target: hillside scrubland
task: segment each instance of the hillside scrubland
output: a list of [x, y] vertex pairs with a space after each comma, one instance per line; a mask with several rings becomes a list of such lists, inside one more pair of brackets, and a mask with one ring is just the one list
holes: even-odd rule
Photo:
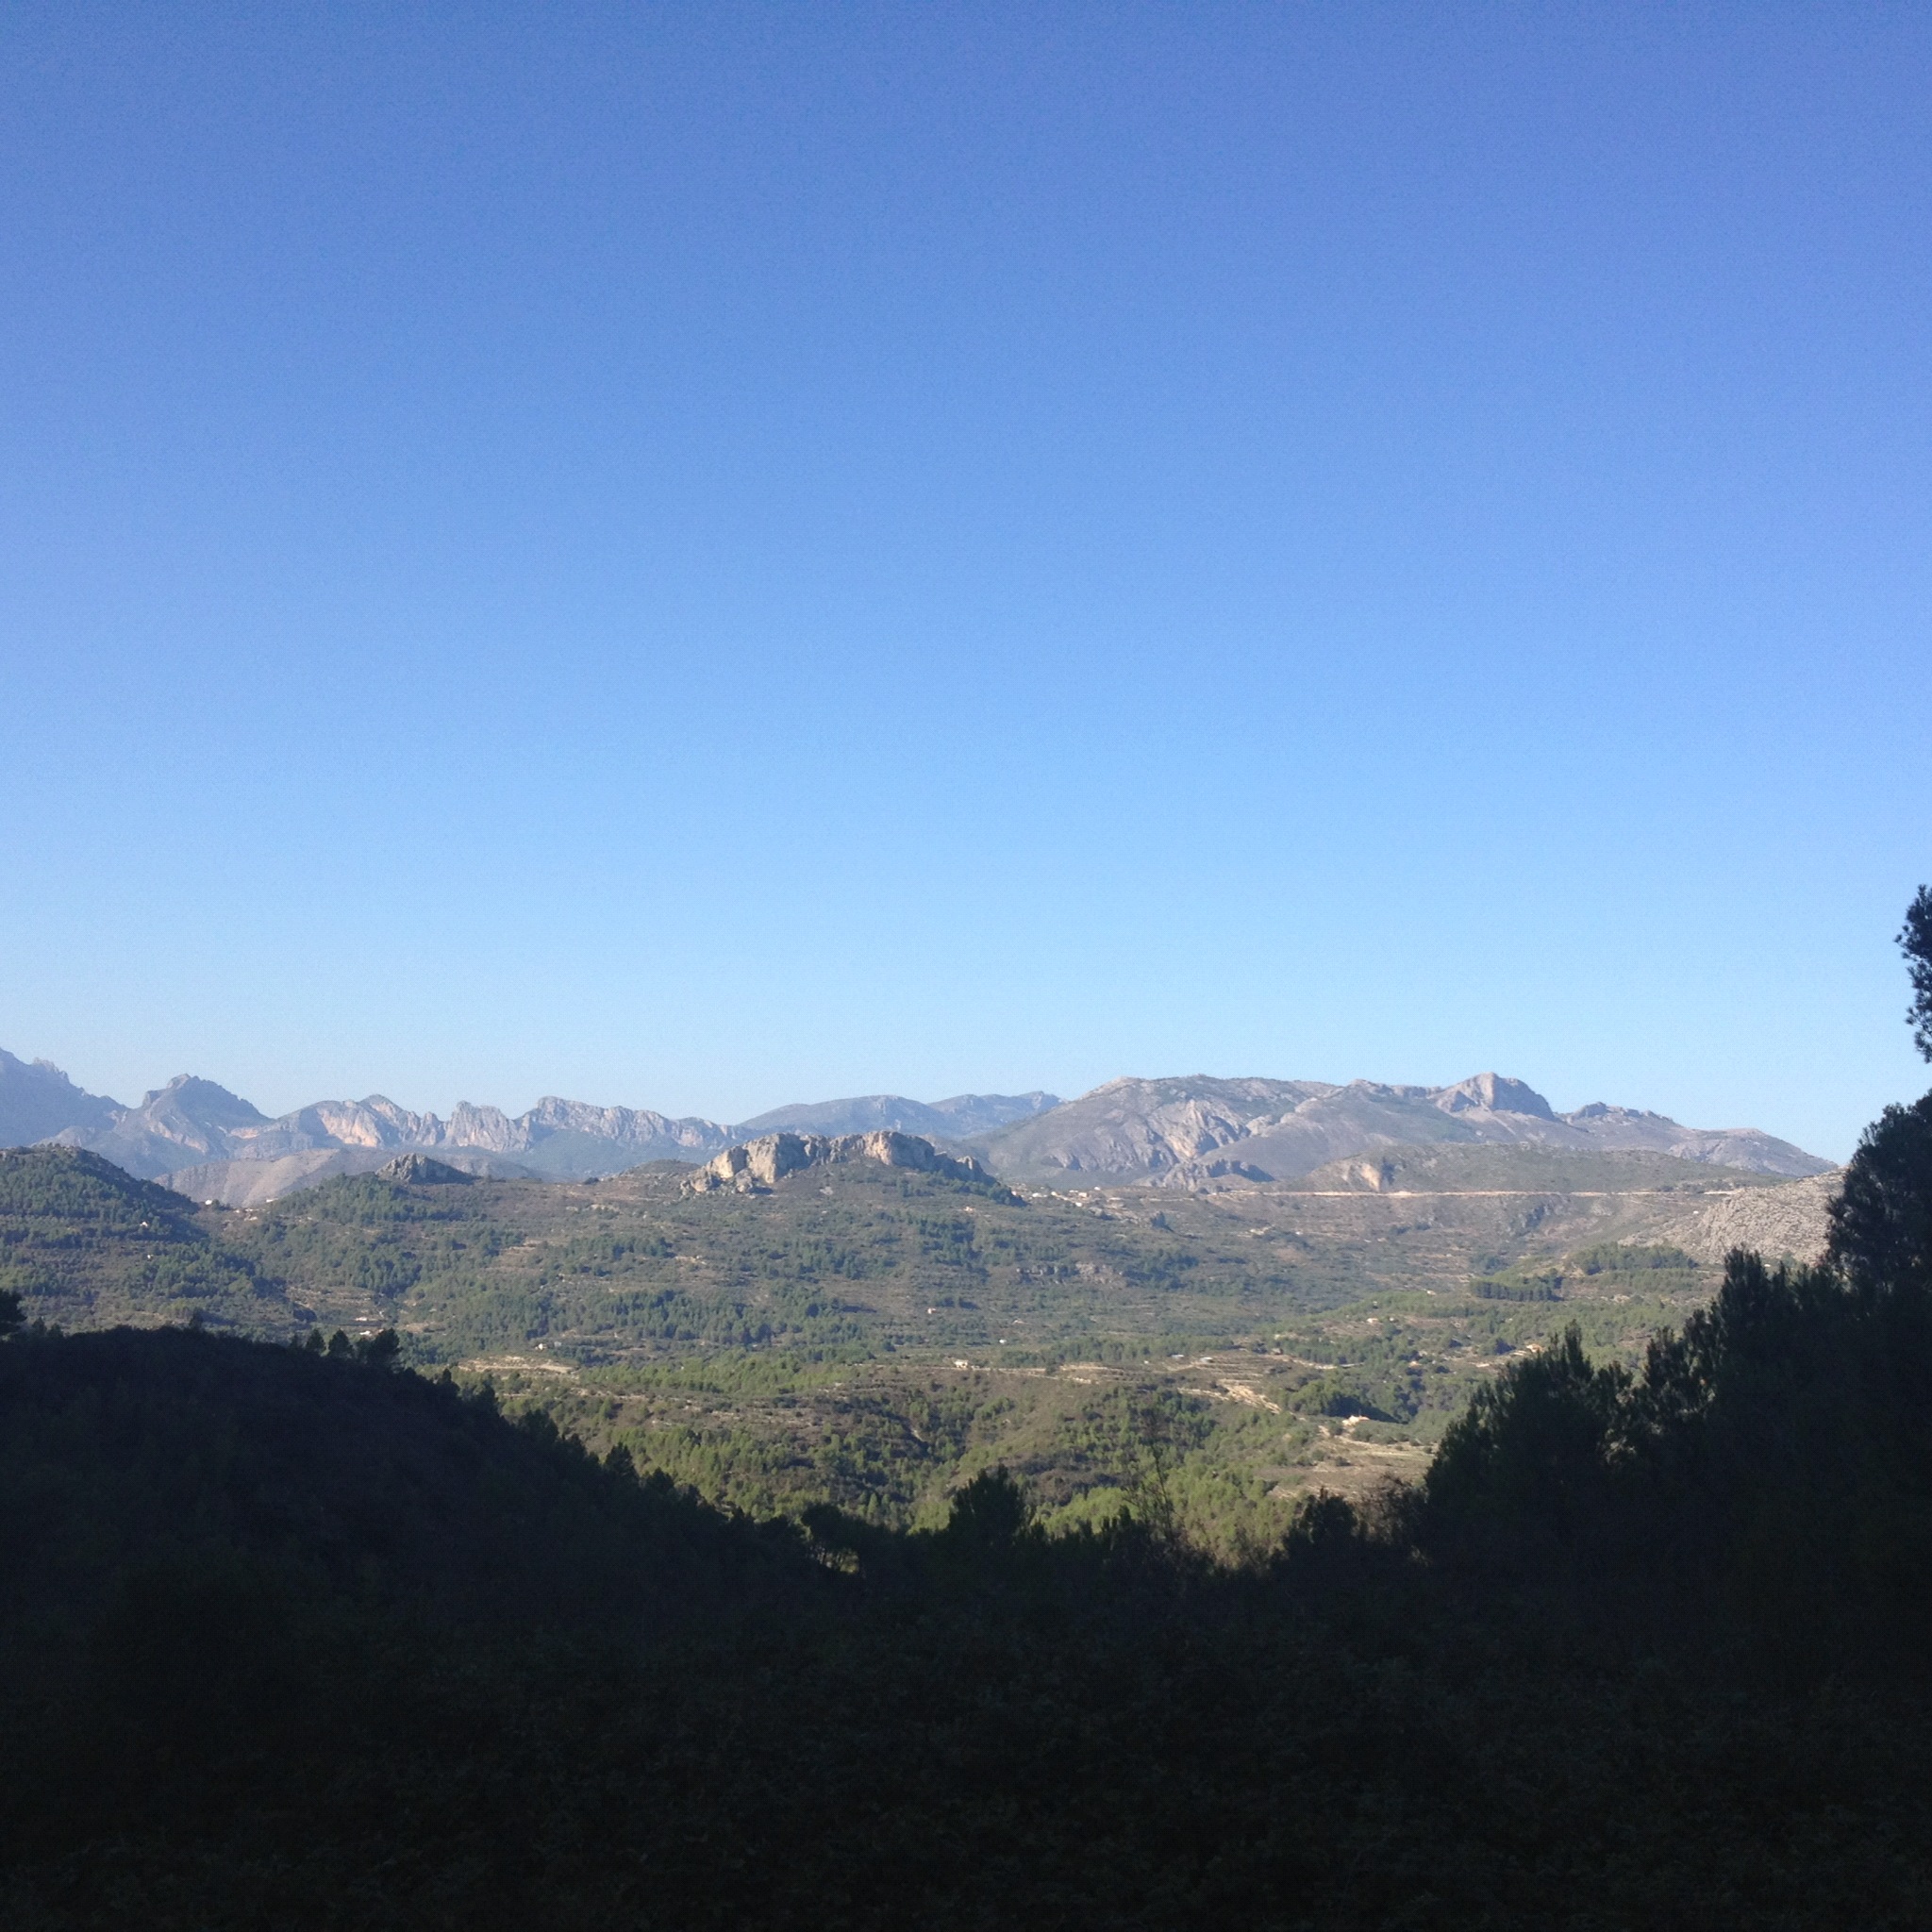
[[1359, 1494], [1389, 1475], [1418, 1475], [1444, 1425], [1511, 1357], [1578, 1321], [1591, 1346], [1635, 1361], [1650, 1328], [1707, 1301], [1717, 1279], [1704, 1222], [1800, 1188], [1650, 1154], [1468, 1147], [1391, 1152], [1370, 1188], [1351, 1168], [1288, 1189], [1186, 1195], [1142, 1188], [1011, 1191], [983, 1177], [853, 1162], [803, 1169], [757, 1192], [691, 1192], [692, 1170], [666, 1162], [588, 1186], [473, 1177], [412, 1155], [386, 1173], [341, 1178], [256, 1209], [200, 1208], [77, 1149], [38, 1148], [0, 1158], [0, 1284], [20, 1291], [31, 1318], [71, 1328], [198, 1318], [218, 1328], [277, 1339], [395, 1327], [410, 1362], [493, 1387], [510, 1410], [538, 1407], [601, 1453], [615, 1444], [715, 1502], [767, 1515], [826, 1501], [885, 1526], [936, 1524], [959, 1482], [1002, 1462], [1026, 1478], [1054, 1522], [1098, 1522], [1128, 1502], [1158, 1462], [1194, 1537], [1221, 1549], [1281, 1534], [1296, 1498], [1313, 1485]]
[[0, 1631], [18, 1667], [0, 1679], [0, 1917], [10, 1926], [1338, 1926], [1919, 1925], [1932, 1879], [1932, 1095], [1874, 1124], [1835, 1191], [1822, 1259], [1701, 1258], [1689, 1239], [1716, 1205], [1653, 1168], [1643, 1189], [1397, 1189], [1382, 1167], [1360, 1185], [1150, 1202], [869, 1167], [795, 1174], [764, 1192], [690, 1192], [675, 1167], [575, 1189], [475, 1179], [420, 1165], [319, 1188], [278, 1212], [216, 1213], [66, 1149], [0, 1158]]
[[759, 1524], [560, 1435], [541, 1409], [510, 1421], [490, 1395], [396, 1368], [392, 1335], [278, 1345], [183, 1328], [19, 1334], [0, 1347], [1, 1627], [23, 1670], [4, 1682], [0, 1906], [8, 1925], [1224, 1925], [1914, 1924], [1930, 1883], [1924, 1609], [1932, 1561], [1924, 1387], [1932, 1364], [1930, 1105], [1906, 1122], [1914, 1227], [1882, 1158], [1855, 1167], [1832, 1270], [1774, 1270], [1740, 1256], [1710, 1307], [1653, 1343], [1640, 1374], [1590, 1362], [1576, 1336], [1513, 1360], [1448, 1432], [1424, 1483], [1361, 1507], [1317, 1496], [1274, 1544], [1219, 1561], [1191, 1542], [1157, 1470], [1125, 1514], [1049, 1536], [1024, 1485], [992, 1471], [961, 1487], [938, 1529], [895, 1531], [824, 1505]]

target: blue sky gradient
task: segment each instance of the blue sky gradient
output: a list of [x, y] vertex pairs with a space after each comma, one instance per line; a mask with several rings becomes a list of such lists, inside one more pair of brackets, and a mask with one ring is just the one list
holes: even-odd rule
[[1443, 1080], [1494, 1066], [1572, 1106], [1607, 1097], [1707, 1125], [1757, 1124], [1838, 1157], [1881, 1103], [1921, 1091], [1891, 933], [1932, 860], [1931, 11], [1911, 7], [509, 6], [0, 6], [0, 1042], [125, 1097], [192, 1068], [277, 1109], [325, 1094], [526, 1105], [543, 1091], [725, 1117], [836, 1092], [1085, 1088], [1122, 1072]]

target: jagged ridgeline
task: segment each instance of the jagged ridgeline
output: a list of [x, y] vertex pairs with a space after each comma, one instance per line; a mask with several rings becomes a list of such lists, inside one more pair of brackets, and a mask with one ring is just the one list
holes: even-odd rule
[[700, 1161], [774, 1132], [833, 1139], [885, 1132], [917, 1137], [975, 1158], [1007, 1182], [1102, 1178], [1196, 1191], [1294, 1182], [1352, 1156], [1477, 1146], [1571, 1154], [1639, 1153], [1792, 1178], [1824, 1171], [1830, 1164], [1756, 1129], [1691, 1129], [1657, 1113], [1598, 1102], [1560, 1114], [1526, 1082], [1489, 1073], [1441, 1087], [1207, 1076], [1115, 1079], [1070, 1102], [1049, 1093], [962, 1094], [929, 1103], [885, 1093], [781, 1108], [734, 1127], [709, 1119], [546, 1097], [520, 1115], [461, 1102], [446, 1119], [403, 1107], [382, 1095], [317, 1102], [275, 1118], [216, 1082], [183, 1074], [133, 1107], [80, 1091], [57, 1068], [0, 1052], [0, 1144], [55, 1139], [102, 1154], [127, 1171], [230, 1206], [256, 1205], [340, 1174], [369, 1172], [410, 1149], [491, 1177], [589, 1178], [662, 1158]]

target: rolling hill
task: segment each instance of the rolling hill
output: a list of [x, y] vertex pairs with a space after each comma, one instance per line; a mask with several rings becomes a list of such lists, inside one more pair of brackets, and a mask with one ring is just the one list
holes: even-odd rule
[[1014, 1122], [1031, 1119], [1062, 1104], [1056, 1095], [1038, 1091], [1020, 1095], [962, 1094], [927, 1105], [897, 1095], [874, 1095], [778, 1108], [731, 1128], [734, 1137], [747, 1140], [776, 1131], [839, 1136], [878, 1131], [908, 1133], [937, 1141], [957, 1141], [990, 1133]]

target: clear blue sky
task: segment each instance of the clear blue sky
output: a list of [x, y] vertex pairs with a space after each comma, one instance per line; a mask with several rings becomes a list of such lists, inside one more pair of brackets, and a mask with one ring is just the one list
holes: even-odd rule
[[1573, 1106], [1602, 1097], [1843, 1152], [1879, 1104], [1922, 1090], [1891, 934], [1932, 854], [1932, 9], [1884, 6], [85, 6], [0, 7], [0, 1038], [123, 1098], [192, 1068], [275, 1108], [377, 1089], [416, 1107], [565, 1095], [725, 1116], [836, 1092], [1085, 1088], [1122, 1072], [1443, 1080], [1494, 1066]]

